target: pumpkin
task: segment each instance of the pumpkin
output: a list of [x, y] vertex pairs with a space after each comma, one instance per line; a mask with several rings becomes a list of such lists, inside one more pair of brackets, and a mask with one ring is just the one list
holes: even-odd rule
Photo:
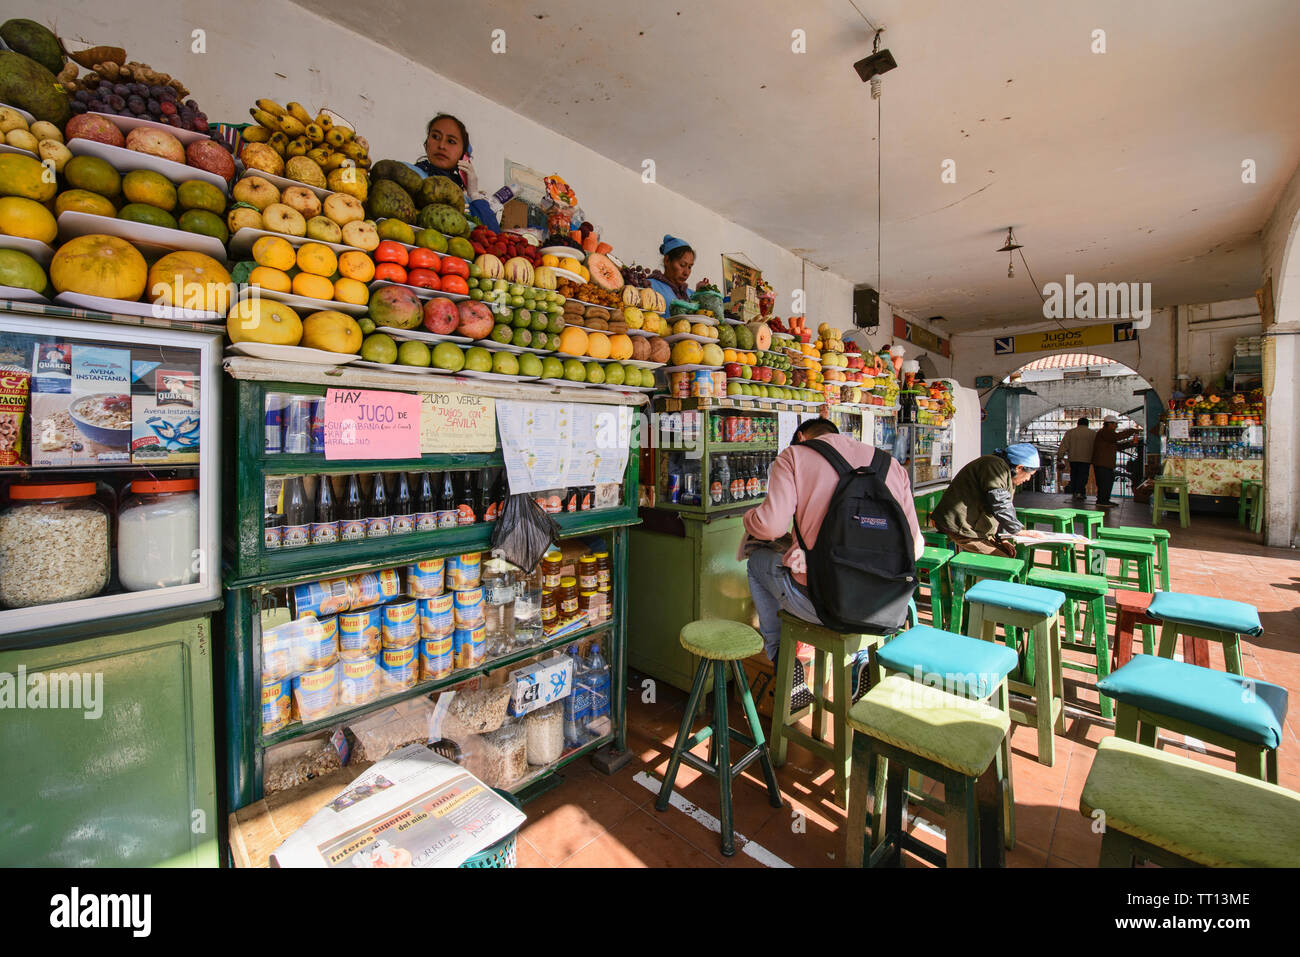
[[589, 281], [611, 292], [618, 292], [624, 288], [624, 283], [621, 271], [603, 254], [592, 252], [587, 258], [586, 267], [590, 275]]
[[504, 277], [505, 270], [501, 260], [493, 254], [482, 254], [475, 259], [474, 265], [478, 267], [482, 277], [496, 280]]
[[148, 267], [142, 255], [129, 243], [116, 237], [99, 234], [88, 234], [73, 239], [61, 246], [54, 255], [49, 268], [51, 280], [57, 292], [69, 292], [130, 301], [138, 300], [146, 287]]

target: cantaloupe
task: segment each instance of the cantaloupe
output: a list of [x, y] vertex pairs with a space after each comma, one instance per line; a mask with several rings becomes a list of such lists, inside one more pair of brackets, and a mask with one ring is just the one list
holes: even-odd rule
[[592, 252], [587, 258], [586, 267], [590, 274], [590, 281], [596, 285], [611, 292], [618, 292], [623, 289], [624, 283], [621, 271], [604, 255]]
[[146, 287], [148, 267], [144, 257], [129, 243], [119, 238], [100, 234], [89, 234], [72, 239], [57, 250], [50, 264], [50, 277], [57, 292], [69, 292], [130, 301], [138, 300]]
[[149, 269], [147, 287], [151, 301], [179, 307], [226, 314], [229, 310], [233, 289], [230, 274], [221, 263], [209, 256], [194, 251], [177, 251], [163, 256]]
[[754, 339], [754, 348], [761, 351], [769, 350], [771, 340], [771, 331], [769, 327], [765, 322], [760, 321], [756, 321], [748, 324], [748, 328], [752, 331]]

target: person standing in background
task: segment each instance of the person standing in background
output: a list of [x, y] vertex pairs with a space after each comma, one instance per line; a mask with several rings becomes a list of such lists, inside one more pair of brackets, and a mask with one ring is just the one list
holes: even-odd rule
[[1097, 487], [1097, 497], [1096, 506], [1101, 507], [1114, 507], [1117, 503], [1112, 502], [1110, 497], [1114, 482], [1114, 477], [1118, 450], [1134, 444], [1127, 440], [1141, 432], [1136, 428], [1117, 431], [1118, 420], [1116, 416], [1109, 415], [1104, 418], [1102, 429], [1095, 434], [1092, 461]]
[[1070, 470], [1070, 491], [1073, 502], [1084, 502], [1086, 493], [1086, 488], [1092, 463], [1095, 434], [1089, 427], [1089, 420], [1085, 416], [1078, 419], [1077, 426], [1064, 434], [1059, 448], [1058, 459], [1068, 461]]

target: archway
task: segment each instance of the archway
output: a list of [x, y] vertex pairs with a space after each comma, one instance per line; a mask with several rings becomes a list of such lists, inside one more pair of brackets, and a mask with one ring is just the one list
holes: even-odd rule
[[[1118, 420], [1118, 430], [1122, 432], [1140, 426], [1141, 422], [1120, 410], [1102, 407], [1059, 406], [1022, 424], [1016, 437], [1017, 441], [1031, 443], [1038, 447], [1044, 463], [1055, 463], [1050, 467], [1042, 469], [1035, 478], [1032, 490], [1050, 493], [1064, 493], [1069, 480], [1069, 465], [1056, 460], [1063, 435], [1085, 418], [1091, 428], [1099, 428], [1105, 417], [1114, 415]], [[1129, 498], [1145, 476], [1145, 435], [1137, 445], [1118, 449], [1112, 498]], [[1095, 497], [1096, 491], [1095, 482], [1090, 478], [1086, 493]]]

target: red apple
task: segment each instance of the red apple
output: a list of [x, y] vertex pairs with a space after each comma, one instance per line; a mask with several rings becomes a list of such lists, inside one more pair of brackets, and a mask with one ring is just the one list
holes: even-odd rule
[[481, 301], [468, 300], [458, 303], [459, 322], [456, 333], [478, 340], [487, 339], [491, 334], [495, 323], [491, 309]]
[[426, 330], [432, 333], [440, 335], [450, 335], [455, 331], [460, 320], [460, 314], [454, 301], [440, 297], [436, 297], [426, 301], [423, 308], [423, 324]]
[[733, 362], [724, 364], [724, 369], [725, 373], [728, 378], [737, 378], [742, 377], [741, 365], [738, 363]]
[[233, 179], [235, 172], [234, 159], [230, 152], [217, 142], [209, 139], [192, 142], [185, 150], [185, 157], [188, 165], [220, 176], [228, 182]]
[[786, 383], [786, 373], [782, 370], [773, 370], [772, 375], [772, 383], [777, 386], [784, 386]]

